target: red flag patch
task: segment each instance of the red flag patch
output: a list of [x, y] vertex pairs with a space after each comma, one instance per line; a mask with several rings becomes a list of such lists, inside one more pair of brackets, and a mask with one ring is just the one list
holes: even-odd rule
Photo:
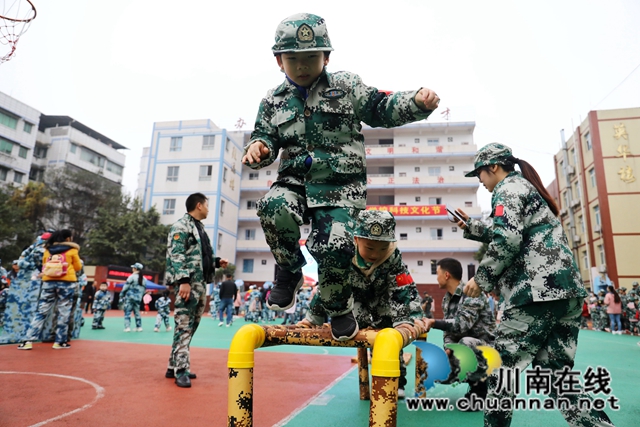
[[413, 279], [409, 273], [402, 273], [404, 274], [397, 275], [396, 278], [397, 286], [400, 287], [413, 283]]
[[495, 215], [493, 216], [500, 217], [504, 215], [504, 206], [502, 205], [498, 205], [495, 210]]

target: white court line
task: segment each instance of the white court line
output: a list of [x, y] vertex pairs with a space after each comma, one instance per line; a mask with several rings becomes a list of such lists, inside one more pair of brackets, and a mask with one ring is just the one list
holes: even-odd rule
[[96, 395], [93, 401], [79, 408], [35, 424], [28, 427], [39, 427], [49, 423], [79, 412], [83, 411], [91, 407], [100, 399], [105, 396], [105, 389], [97, 384], [85, 379], [77, 377], [55, 374], [44, 373], [26, 372], [4, 371], [0, 371], [0, 374], [34, 375], [49, 376], [79, 381], [91, 385], [96, 391]]
[[[284, 426], [296, 416], [304, 409], [311, 404], [311, 402], [326, 392], [343, 379], [359, 366], [356, 364], [342, 375], [336, 379], [322, 390], [313, 396], [296, 409], [288, 416], [279, 422], [273, 425], [272, 427], [280, 427]], [[255, 404], [255, 398], [254, 401]]]

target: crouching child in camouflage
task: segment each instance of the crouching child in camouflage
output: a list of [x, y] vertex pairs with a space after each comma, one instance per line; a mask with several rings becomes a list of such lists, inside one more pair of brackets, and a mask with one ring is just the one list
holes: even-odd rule
[[364, 84], [358, 75], [348, 72], [326, 72], [330, 54], [333, 50], [324, 19], [315, 15], [303, 13], [288, 17], [278, 25], [272, 50], [279, 68], [286, 74], [285, 81], [268, 92], [260, 105], [254, 129], [241, 161], [255, 170], [271, 165], [280, 154], [278, 177], [266, 195], [258, 201], [258, 213], [266, 240], [279, 267], [275, 284], [266, 303], [270, 309], [284, 311], [294, 304], [296, 295], [303, 282], [302, 268], [306, 263], [300, 248], [300, 225], [312, 223], [306, 245], [310, 253], [318, 263], [320, 300], [326, 312], [332, 319], [332, 334], [336, 340], [349, 340], [357, 334], [358, 327], [353, 314], [353, 299], [351, 285], [343, 280], [353, 254], [353, 219], [366, 205], [366, 162], [363, 136], [361, 132], [361, 121], [373, 127], [393, 127], [427, 118], [438, 105], [439, 99], [433, 91], [425, 88], [402, 92], [388, 93]]
[[154, 332], [158, 332], [162, 322], [164, 322], [164, 324], [166, 331], [171, 331], [172, 329], [170, 325], [170, 306], [169, 291], [164, 291], [163, 296], [156, 301], [155, 306], [158, 312], [156, 318], [154, 329]]
[[105, 311], [109, 309], [111, 304], [111, 299], [109, 293], [107, 292], [108, 284], [105, 282], [101, 282], [99, 290], [95, 295], [93, 303], [93, 308], [94, 312], [93, 316], [92, 329], [104, 329], [106, 328], [102, 325]]
[[[347, 273], [347, 279], [353, 289], [354, 307], [353, 311], [359, 326], [379, 329], [395, 327], [404, 323], [414, 324], [414, 319], [422, 319], [423, 313], [420, 304], [420, 295], [396, 245], [395, 230], [395, 219], [390, 212], [366, 210], [359, 214], [357, 228], [354, 235], [356, 252], [350, 261], [350, 267]], [[322, 325], [325, 317], [324, 308], [316, 292], [311, 302], [303, 325]], [[400, 371], [398, 398], [404, 398], [405, 394], [404, 389], [407, 383], [402, 349], [400, 355]]]

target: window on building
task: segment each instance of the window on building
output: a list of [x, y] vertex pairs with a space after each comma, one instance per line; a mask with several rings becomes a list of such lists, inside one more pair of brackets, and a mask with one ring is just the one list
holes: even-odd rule
[[25, 175], [26, 174], [22, 173], [14, 171], [14, 182], [19, 184], [22, 183]]
[[420, 172], [420, 167], [414, 167], [414, 172]]
[[429, 204], [432, 205], [440, 205], [442, 201], [441, 197], [430, 197], [429, 200]]
[[225, 147], [225, 151], [228, 152], [229, 150], [229, 148], [231, 144], [231, 140], [228, 138], [227, 137]]
[[171, 137], [170, 146], [170, 151], [174, 152], [178, 152], [182, 150], [182, 137]]
[[576, 180], [575, 186], [575, 190], [574, 195], [577, 196], [577, 200], [582, 200], [582, 197], [581, 188], [578, 182]]
[[420, 202], [421, 201], [421, 197], [419, 196], [415, 196], [415, 200], [416, 202]]
[[449, 171], [454, 171], [455, 170], [455, 166], [449, 166]]
[[213, 150], [215, 145], [215, 136], [213, 135], [204, 135], [203, 137], [202, 150]]
[[432, 275], [436, 275], [437, 273], [437, 260], [431, 259], [433, 260], [430, 260], [431, 273]]
[[6, 181], [8, 173], [8, 169], [3, 167], [0, 167], [0, 181]]
[[423, 266], [423, 260], [418, 260], [417, 263], [418, 266]]
[[598, 249], [599, 256], [600, 260], [600, 264], [603, 265], [605, 264], [605, 256], [604, 249], [603, 245], [598, 245], [597, 249]]
[[11, 142], [4, 139], [0, 138], [0, 153], [4, 153], [10, 155], [12, 154], [12, 152], [14, 144]]
[[26, 122], [24, 122], [23, 131], [30, 134], [31, 133], [33, 128], [33, 124]]
[[70, 146], [70, 152], [72, 153], [76, 153], [78, 145], [77, 145], [73, 143], [71, 143]]
[[399, 177], [406, 177], [406, 172], [399, 172]]
[[431, 239], [434, 240], [442, 240], [443, 236], [443, 229], [439, 228], [432, 228], [430, 229]]
[[167, 181], [176, 182], [178, 181], [179, 171], [179, 166], [169, 166], [167, 169]]
[[597, 205], [593, 207], [594, 215], [595, 225], [599, 227], [601, 226], [600, 214], [599, 205]]
[[212, 176], [212, 165], [202, 165], [200, 166], [199, 175], [199, 181], [210, 181]]
[[427, 139], [427, 145], [430, 146], [438, 146], [440, 145], [439, 140], [438, 138], [431, 138]]
[[595, 172], [594, 168], [591, 168], [588, 173], [589, 173], [590, 183], [591, 181], [591, 187], [594, 188], [596, 187], [596, 181]]
[[247, 203], [247, 210], [254, 210], [258, 207], [257, 206], [256, 200], [248, 200]]
[[32, 166], [29, 172], [29, 180], [39, 182], [43, 182], [44, 180], [44, 169], [40, 169]]
[[573, 166], [574, 164], [577, 168], [577, 161], [575, 148], [572, 148], [570, 151], [570, 160], [573, 160]]
[[586, 148], [588, 151], [592, 149], [592, 145], [590, 133], [588, 132], [587, 131], [584, 135], [585, 145], [586, 143]]
[[253, 273], [254, 265], [254, 260], [252, 259], [244, 259], [243, 262], [243, 273]]
[[262, 261], [261, 259], [261, 264], [263, 265], [267, 265], [267, 261], [268, 260], [264, 259]]
[[583, 216], [579, 216], [578, 219], [578, 223], [582, 233], [585, 233], [585, 224], [583, 220]]
[[441, 174], [441, 168], [439, 167], [428, 167], [428, 175], [431, 176], [440, 176]]
[[87, 147], [82, 147], [80, 155], [80, 159], [101, 168], [104, 167], [106, 159], [102, 156], [95, 152], [86, 148]]
[[559, 170], [559, 174], [560, 176], [564, 176], [564, 162], [560, 160], [558, 168]]
[[226, 183], [227, 181], [228, 170], [225, 166], [223, 169], [223, 182]]
[[380, 139], [379, 141], [379, 145], [392, 145], [394, 144], [394, 140], [392, 139]]
[[255, 240], [256, 232], [256, 230], [254, 229], [246, 229], [245, 232], [245, 240]]
[[225, 202], [226, 201], [222, 200], [220, 202], [220, 211], [219, 215], [222, 216], [224, 215], [225, 209]]
[[222, 233], [218, 233], [217, 249], [220, 250], [222, 247], [223, 235]]
[[419, 144], [420, 142], [420, 138], [414, 138], [414, 143]]
[[259, 178], [259, 172], [250, 172], [249, 175], [249, 180], [258, 180]]
[[19, 150], [19, 154], [18, 154], [20, 158], [26, 159], [28, 154], [28, 149], [25, 147], [20, 146]]
[[163, 215], [172, 215], [175, 213], [175, 209], [176, 199], [164, 199], [163, 206]]
[[272, 171], [271, 170], [267, 170], [266, 173], [267, 176], [270, 176]]
[[407, 233], [400, 233], [400, 240], [408, 240], [408, 238]]
[[47, 157], [48, 149], [48, 147], [39, 145], [36, 145], [33, 155], [34, 158], [42, 159]]
[[447, 137], [447, 141], [449, 142], [453, 142], [453, 137]]
[[2, 110], [0, 110], [0, 124], [1, 124], [8, 127], [13, 129], [17, 129], [17, 126], [18, 118], [14, 116], [9, 113]]
[[471, 201], [465, 201], [465, 207], [473, 207], [473, 202]]
[[415, 233], [421, 233], [422, 231], [421, 227], [416, 227], [415, 231], [417, 232]]
[[585, 250], [586, 251], [582, 251], [582, 267], [580, 267], [586, 269], [588, 268], [588, 264], [587, 251]]
[[454, 226], [453, 228], [452, 226], [452, 232], [457, 233], [458, 229], [458, 228]]
[[380, 195], [379, 198], [379, 204], [384, 205], [393, 205], [395, 202], [395, 196], [393, 195]]
[[117, 175], [122, 176], [123, 172], [123, 167], [119, 165], [108, 160], [107, 159], [106, 167], [107, 171], [109, 171]]

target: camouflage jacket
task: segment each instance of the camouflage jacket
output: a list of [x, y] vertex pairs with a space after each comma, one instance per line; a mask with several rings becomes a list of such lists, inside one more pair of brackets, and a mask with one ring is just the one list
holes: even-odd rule
[[463, 293], [464, 283], [461, 281], [452, 296], [448, 291], [443, 298], [442, 307], [444, 315], [444, 319], [435, 321], [434, 328], [444, 331], [444, 344], [457, 343], [464, 337], [471, 337], [480, 339], [489, 345], [493, 344], [495, 337], [494, 333], [496, 325], [494, 316], [490, 308], [489, 302], [485, 294], [481, 293], [480, 297], [474, 298], [468, 297]]
[[169, 315], [170, 311], [170, 307], [171, 301], [168, 297], [161, 297], [156, 301], [155, 306], [158, 312], [158, 314], [163, 315]]
[[42, 262], [45, 250], [44, 247], [44, 241], [40, 241], [31, 245], [22, 252], [18, 262], [19, 268], [18, 277], [22, 279], [30, 279], [34, 273], [40, 273], [42, 266]]
[[[182, 279], [188, 278], [191, 285], [198, 283], [204, 285], [213, 281], [214, 271], [212, 267], [210, 277], [204, 277], [202, 257], [202, 245], [199, 233], [194, 218], [187, 213], [183, 217], [173, 224], [168, 235], [165, 280], [165, 285], [178, 285]], [[220, 267], [220, 258], [213, 258], [211, 265], [216, 268]]]
[[[414, 324], [412, 318], [422, 318], [423, 314], [420, 305], [420, 298], [414, 281], [402, 260], [401, 252], [395, 247], [388, 258], [370, 270], [364, 271], [358, 266], [355, 257], [348, 274], [348, 279], [352, 285], [354, 304], [354, 312], [360, 328], [372, 327], [377, 329], [391, 327], [404, 323]], [[321, 324], [323, 319], [319, 315], [322, 311], [319, 293], [316, 293], [310, 303], [310, 313], [306, 316], [316, 324]]]
[[492, 200], [492, 213], [493, 223], [491, 227], [487, 227], [478, 220], [470, 219], [464, 233], [465, 238], [490, 244], [479, 266], [475, 276], [475, 281], [486, 293], [497, 287], [504, 298], [504, 309], [526, 305], [534, 302], [558, 300], [587, 296], [572, 253], [560, 222], [550, 209], [533, 185], [518, 172], [511, 172], [493, 189]]
[[142, 285], [138, 284], [139, 273], [134, 273], [128, 277], [124, 286], [120, 294], [120, 299], [126, 298], [126, 299], [138, 302], [142, 301], [142, 299], [146, 290], [146, 279], [142, 278]]
[[93, 303], [93, 308], [97, 310], [108, 310], [111, 305], [111, 301], [109, 292], [105, 291], [99, 290], [95, 295]]
[[[329, 73], [325, 71], [309, 88], [306, 101], [300, 94], [297, 88], [287, 80], [267, 93], [260, 105], [253, 133], [245, 151], [256, 140], [262, 140], [270, 150], [269, 157], [249, 166], [255, 170], [273, 164], [282, 149], [276, 183], [305, 186], [308, 207], [329, 206], [352, 207], [364, 209], [366, 202], [366, 165], [364, 137], [360, 132], [363, 122], [373, 127], [394, 127], [427, 118], [432, 111], [421, 110], [414, 101], [417, 90], [387, 94], [365, 85], [357, 75], [347, 72]], [[313, 159], [310, 169], [305, 164], [305, 159], [309, 156]]]

